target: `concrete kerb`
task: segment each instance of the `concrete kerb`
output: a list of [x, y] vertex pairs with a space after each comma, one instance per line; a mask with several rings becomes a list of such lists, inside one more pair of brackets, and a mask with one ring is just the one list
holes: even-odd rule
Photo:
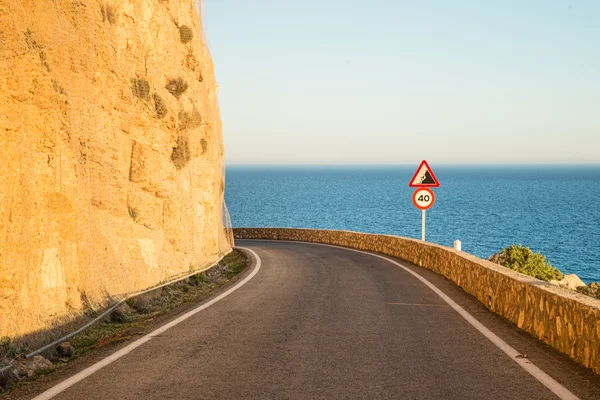
[[475, 297], [491, 311], [507, 319], [540, 340], [550, 345], [596, 373], [600, 373], [600, 301], [531, 277], [455, 249], [408, 238], [389, 235], [371, 234], [347, 231], [280, 228], [234, 228], [234, 238], [239, 239], [257, 239], [286, 240], [328, 244], [384, 254], [401, 259], [431, 270], [447, 278]]

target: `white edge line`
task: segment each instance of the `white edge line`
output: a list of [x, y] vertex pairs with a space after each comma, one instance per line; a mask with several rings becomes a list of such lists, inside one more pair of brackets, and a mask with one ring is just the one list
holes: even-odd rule
[[520, 357], [521, 353], [516, 350], [490, 330], [449, 297], [441, 290], [420, 275], [409, 268], [387, 257], [377, 254], [365, 251], [340, 246], [321, 243], [281, 240], [257, 239], [238, 239], [241, 240], [256, 240], [278, 242], [302, 243], [318, 245], [337, 248], [356, 252], [366, 254], [383, 259], [403, 269], [418, 279], [428, 287], [442, 299], [476, 329], [520, 366], [551, 391], [559, 398], [563, 400], [580, 400], [579, 398], [558, 382], [526, 358]]
[[261, 268], [262, 261], [255, 251], [242, 247], [236, 247], [242, 249], [252, 254], [256, 261], [256, 264], [252, 272], [245, 278], [233, 287], [211, 300], [177, 318], [155, 330], [98, 362], [33, 398], [32, 400], [46, 400], [51, 399], [60, 393], [122, 357], [128, 354], [145, 343], [176, 325], [188, 319], [199, 312], [207, 308], [221, 300], [240, 288], [255, 276]]

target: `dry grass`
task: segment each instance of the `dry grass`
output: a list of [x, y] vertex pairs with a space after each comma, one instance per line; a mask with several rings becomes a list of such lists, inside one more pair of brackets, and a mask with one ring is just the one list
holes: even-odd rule
[[184, 79], [180, 77], [178, 78], [169, 80], [166, 86], [165, 87], [174, 97], [179, 98], [180, 98], [182, 94], [186, 92], [188, 88], [188, 84], [183, 80]]
[[248, 261], [244, 254], [236, 250], [225, 257], [218, 265], [207, 271], [199, 273], [179, 282], [130, 299], [116, 311], [118, 317], [111, 315], [104, 321], [94, 326], [74, 337], [71, 343], [75, 348], [75, 356], [82, 354], [111, 343], [122, 341], [132, 336], [143, 332], [147, 325], [157, 317], [164, 314], [170, 310], [185, 304], [205, 298], [213, 291], [227, 282], [245, 269]]
[[[244, 254], [235, 249], [217, 265], [209, 270], [195, 274], [188, 278], [168, 286], [163, 287], [128, 300], [111, 314], [99, 322], [69, 340], [74, 349], [72, 357], [59, 356], [56, 351], [50, 352], [44, 356], [54, 362], [55, 366], [48, 370], [41, 371], [28, 380], [4, 388], [0, 387], [0, 393], [4, 390], [10, 391], [28, 381], [34, 380], [41, 375], [52, 372], [71, 360], [82, 356], [102, 347], [123, 341], [146, 333], [149, 329], [153, 328], [156, 318], [180, 306], [201, 300], [211, 295], [214, 290], [225, 284], [235, 276], [244, 270], [247, 265], [248, 261]], [[26, 347], [14, 343], [4, 337], [0, 342], [0, 351], [12, 359], [29, 351]]]

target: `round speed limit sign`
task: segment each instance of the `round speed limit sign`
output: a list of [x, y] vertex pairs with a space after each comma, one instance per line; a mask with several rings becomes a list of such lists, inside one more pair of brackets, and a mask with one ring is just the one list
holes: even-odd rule
[[412, 200], [415, 207], [422, 210], [426, 210], [430, 208], [434, 205], [435, 201], [435, 196], [433, 191], [427, 188], [419, 188], [414, 192]]

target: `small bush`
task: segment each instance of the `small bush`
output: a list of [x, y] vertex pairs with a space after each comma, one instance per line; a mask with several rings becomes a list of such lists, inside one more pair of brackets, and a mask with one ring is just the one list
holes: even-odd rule
[[112, 311], [109, 317], [109, 321], [113, 323], [124, 323], [128, 321], [128, 319], [124, 312], [120, 308], [116, 308], [116, 309]]
[[198, 287], [201, 283], [207, 282], [204, 275], [201, 271], [201, 273], [194, 275], [193, 275], [187, 279], [190, 285]]
[[521, 245], [512, 245], [489, 257], [489, 260], [503, 266], [544, 281], [555, 280], [561, 280], [564, 278], [562, 273], [551, 265], [541, 253], [533, 253], [529, 247], [525, 247]]
[[84, 314], [88, 316], [94, 317], [97, 315], [97, 311], [96, 311], [94, 306], [90, 300], [85, 292], [80, 292], [80, 297]]
[[159, 120], [165, 117], [168, 112], [168, 109], [164, 101], [157, 93], [153, 94], [153, 98], [155, 106], [156, 116]]
[[178, 78], [169, 80], [165, 88], [176, 98], [180, 98], [183, 93], [188, 89], [188, 84], [180, 77]]
[[191, 28], [185, 25], [183, 25], [179, 27], [180, 39], [180, 41], [185, 44], [190, 42], [193, 38], [193, 32]]
[[577, 292], [581, 293], [594, 298], [600, 299], [600, 284], [597, 282], [592, 282], [589, 284], [590, 285], [577, 287]]
[[149, 98], [150, 89], [150, 85], [148, 81], [144, 79], [132, 79], [132, 91], [133, 95], [141, 99], [145, 100]]
[[126, 300], [126, 304], [131, 308], [137, 312], [141, 313], [145, 313], [149, 311], [150, 303], [148, 297], [143, 295], [140, 295], [133, 298], [131, 298]]
[[13, 359], [20, 356], [24, 354], [29, 350], [27, 344], [17, 344], [13, 342], [11, 338], [7, 337], [2, 337], [0, 340], [0, 362], [4, 358], [9, 359]]

